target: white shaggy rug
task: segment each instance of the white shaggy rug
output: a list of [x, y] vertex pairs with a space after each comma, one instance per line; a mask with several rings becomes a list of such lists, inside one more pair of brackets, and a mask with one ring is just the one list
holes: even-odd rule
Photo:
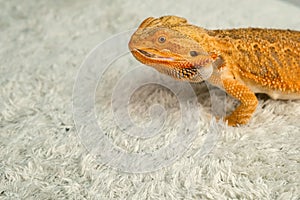
[[[220, 134], [213, 142], [204, 139], [210, 134], [209, 128], [210, 98], [205, 84], [192, 85], [196, 92], [198, 101], [193, 101], [193, 94], [178, 91], [193, 113], [199, 110], [200, 118], [190, 118], [197, 123], [189, 123], [183, 116], [185, 111], [179, 105], [177, 95], [158, 84], [154, 84], [138, 88], [130, 98], [129, 111], [134, 124], [127, 127], [122, 124], [123, 119], [113, 114], [123, 108], [119, 105], [111, 109], [111, 97], [113, 103], [123, 100], [128, 94], [121, 89], [115, 98], [109, 96], [124, 71], [139, 64], [132, 58], [116, 60], [99, 82], [95, 95], [95, 107], [98, 124], [102, 126], [103, 135], [98, 135], [84, 129], [76, 129], [72, 113], [82, 111], [76, 105], [73, 111], [72, 97], [78, 71], [87, 54], [98, 44], [113, 35], [137, 27], [142, 20], [149, 16], [178, 15], [187, 18], [191, 23], [208, 28], [268, 27], [300, 30], [300, 9], [297, 2], [291, 3], [277, 0], [251, 1], [232, 0], [172, 1], [110, 1], [106, 0], [42, 1], [34, 0], [30, 1], [0, 0], [0, 170], [0, 199], [195, 199], [300, 199], [300, 101], [276, 101], [260, 96], [258, 109], [248, 125], [236, 128], [228, 127], [221, 127]], [[192, 132], [197, 134], [186, 144], [187, 152], [179, 148], [180, 142], [171, 151], [181, 155], [170, 161], [171, 155], [161, 151], [151, 163], [147, 156], [172, 143], [176, 137], [176, 133], [182, 127], [184, 133]], [[137, 133], [150, 123], [158, 126], [159, 135], [146, 135], [150, 138], [133, 137], [123, 133]], [[128, 73], [130, 82], [120, 83], [123, 88], [152, 76], [141, 72], [138, 77]], [[104, 137], [118, 148], [119, 154], [107, 151], [101, 142]], [[122, 154], [138, 155], [142, 152], [148, 152], [142, 160], [128, 160], [118, 157]], [[227, 97], [227, 107], [232, 110], [236, 102]], [[118, 51], [119, 47], [113, 45], [106, 53]], [[208, 150], [199, 156], [206, 143], [210, 144]], [[169, 82], [175, 89], [182, 85], [171, 81]], [[108, 155], [109, 163], [100, 162]], [[161, 170], [159, 165], [168, 160]], [[79, 117], [86, 119], [90, 113]], [[182, 144], [188, 135], [183, 135]], [[106, 60], [99, 54], [99, 59]], [[85, 103], [85, 96], [80, 100]], [[88, 74], [93, 77], [93, 71]], [[141, 127], [136, 130], [133, 126]]]

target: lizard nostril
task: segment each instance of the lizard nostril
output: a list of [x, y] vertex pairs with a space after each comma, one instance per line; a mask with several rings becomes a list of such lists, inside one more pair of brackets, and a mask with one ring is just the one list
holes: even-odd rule
[[194, 57], [198, 56], [198, 52], [194, 51], [190, 51], [190, 55], [193, 57]]

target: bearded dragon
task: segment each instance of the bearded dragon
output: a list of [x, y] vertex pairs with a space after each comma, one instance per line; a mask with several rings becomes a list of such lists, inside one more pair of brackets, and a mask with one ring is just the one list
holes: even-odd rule
[[234, 98], [239, 100], [240, 104], [230, 115], [226, 116], [224, 120], [231, 126], [247, 124], [258, 106], [258, 100], [255, 93], [264, 93], [275, 99], [300, 99], [300, 31], [270, 29], [248, 28], [221, 30], [209, 30], [189, 24], [186, 19], [175, 16], [164, 16], [159, 18], [149, 17], [142, 22], [136, 31], [131, 37], [129, 44], [129, 48], [134, 57], [140, 62], [153, 67], [162, 73], [169, 75], [176, 79], [193, 82], [201, 82], [205, 80], [211, 84], [218, 87]]

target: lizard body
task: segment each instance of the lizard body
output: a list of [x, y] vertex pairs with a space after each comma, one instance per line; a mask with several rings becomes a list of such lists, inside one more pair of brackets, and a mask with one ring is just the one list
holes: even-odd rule
[[180, 80], [184, 80], [192, 82], [199, 82], [206, 80], [210, 83], [224, 90], [228, 94], [240, 101], [240, 105], [230, 115], [225, 118], [229, 125], [234, 126], [247, 123], [251, 117], [257, 106], [258, 101], [254, 93], [263, 93], [267, 94], [274, 99], [300, 99], [300, 31], [252, 28], [221, 30], [207, 30], [187, 23], [186, 19], [175, 16], [165, 16], [158, 18], [150, 17], [144, 20], [135, 33], [133, 34], [129, 43], [129, 48], [136, 59], [145, 64], [154, 67], [159, 71]]

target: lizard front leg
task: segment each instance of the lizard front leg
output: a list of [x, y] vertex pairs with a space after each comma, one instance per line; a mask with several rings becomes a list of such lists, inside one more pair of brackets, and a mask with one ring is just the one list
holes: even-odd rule
[[236, 126], [239, 124], [244, 124], [248, 123], [258, 104], [258, 101], [254, 93], [246, 86], [235, 79], [231, 78], [227, 78], [222, 81], [223, 82], [223, 86], [227, 93], [236, 99], [240, 101], [240, 105], [228, 116], [225, 117], [225, 120], [228, 121], [228, 125], [232, 126]]

